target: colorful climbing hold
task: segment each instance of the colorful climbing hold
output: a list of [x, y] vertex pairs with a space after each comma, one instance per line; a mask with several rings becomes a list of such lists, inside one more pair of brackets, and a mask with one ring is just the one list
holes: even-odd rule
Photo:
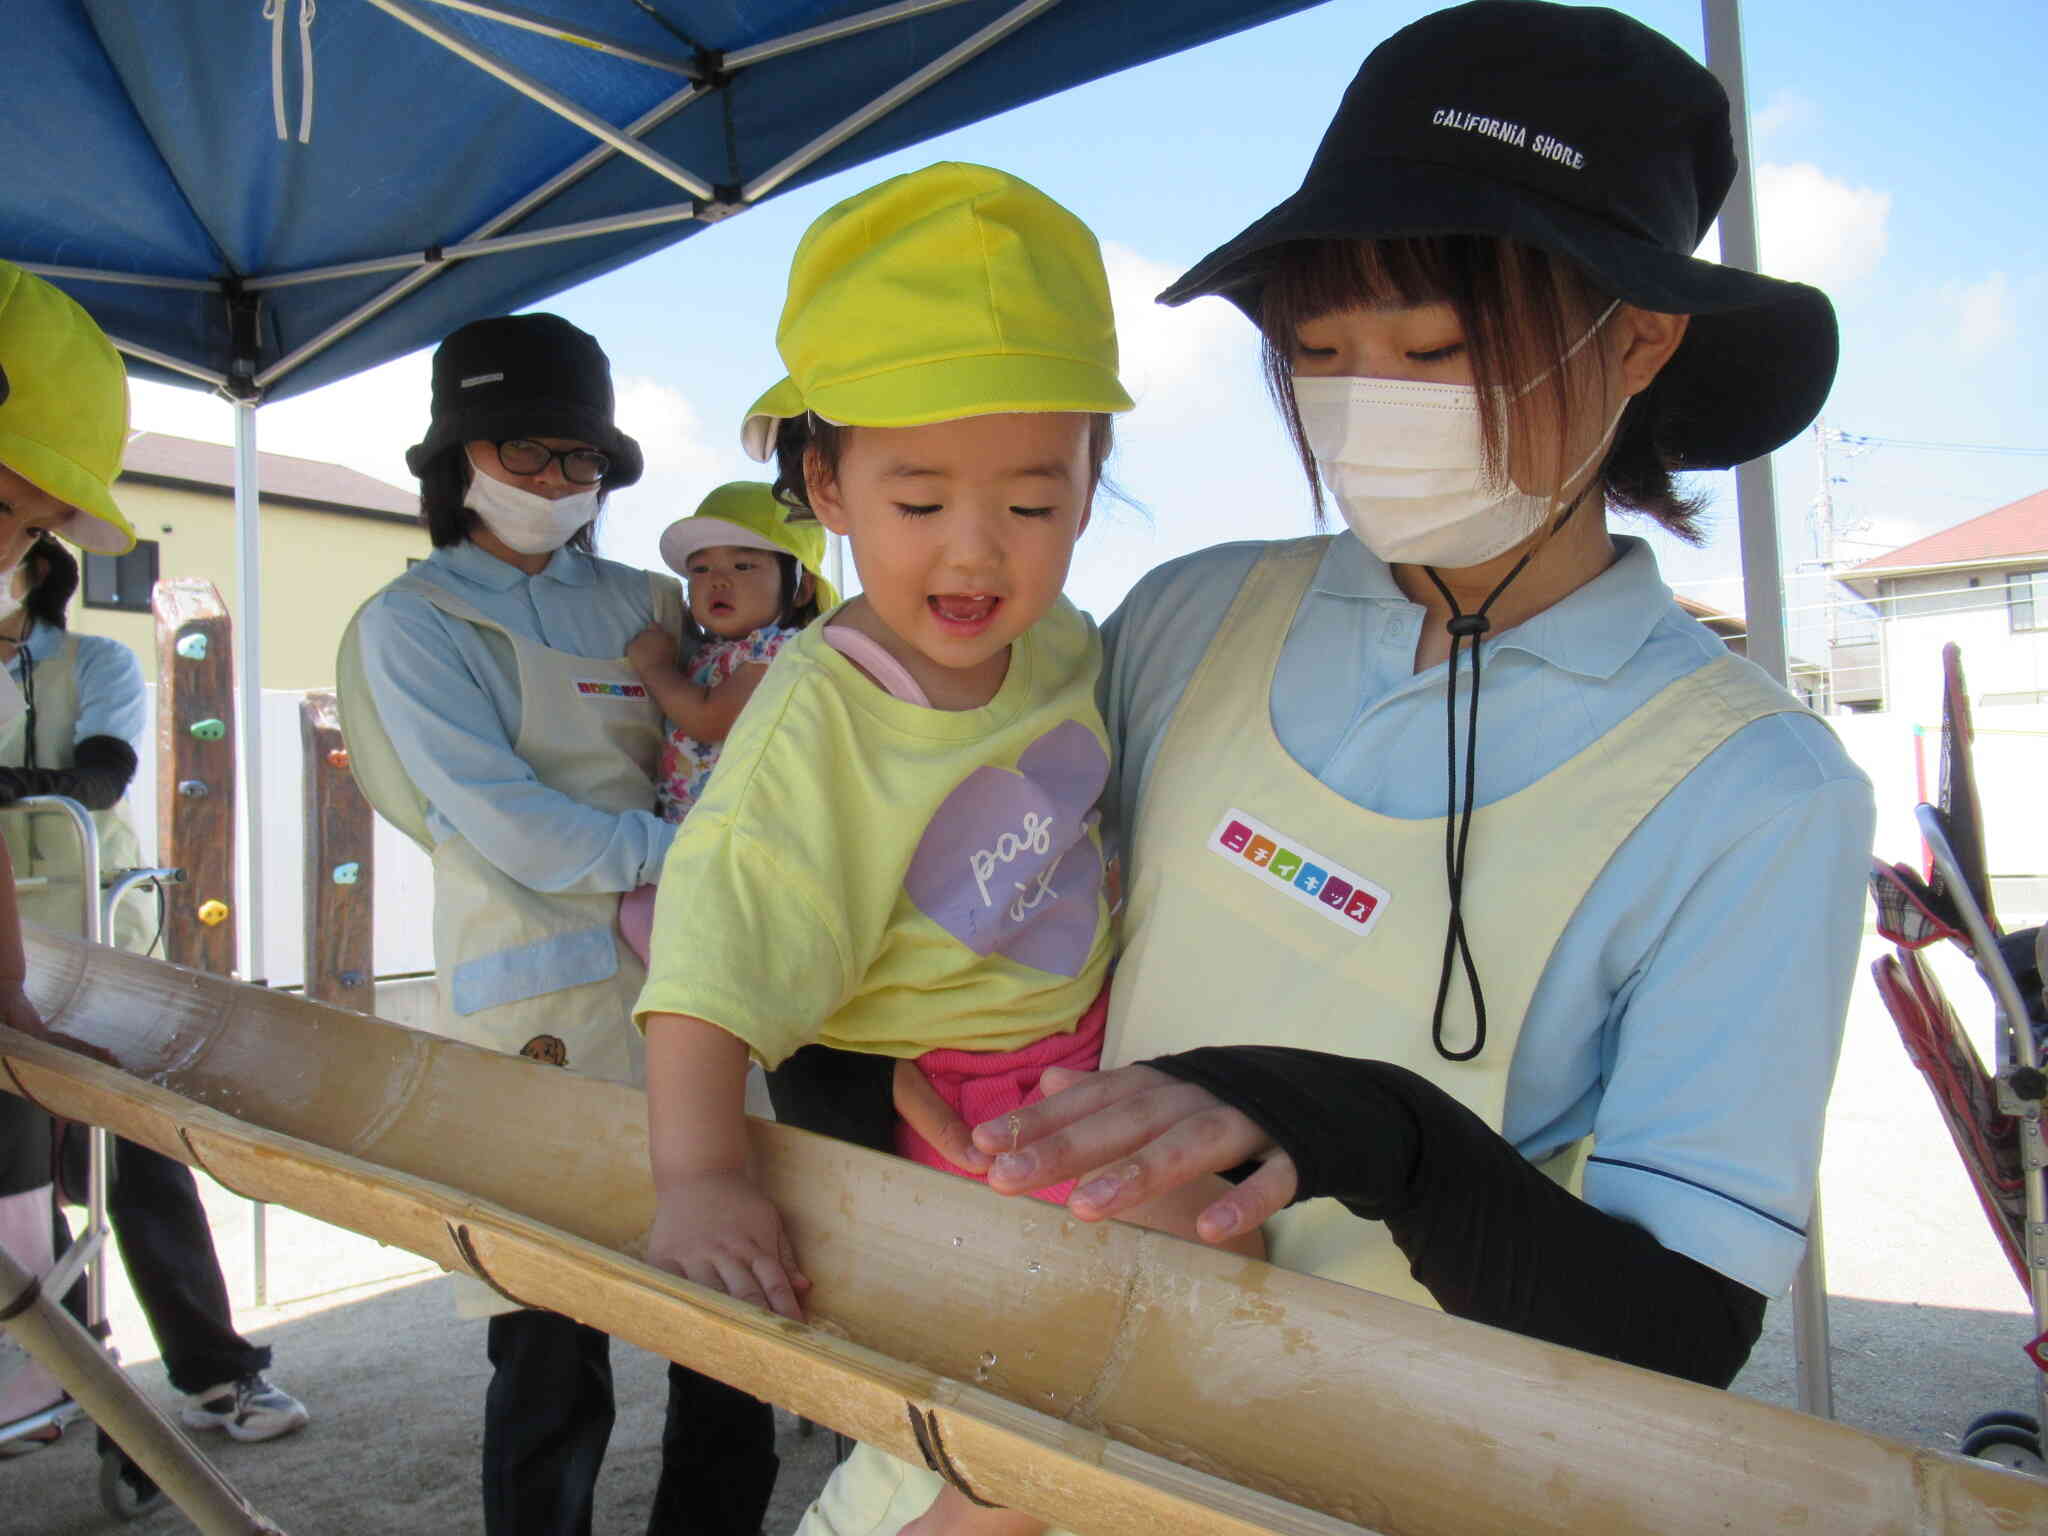
[[208, 649], [208, 637], [204, 632], [187, 633], [177, 639], [175, 646], [176, 653], [182, 658], [195, 661], [202, 660], [206, 657]]
[[195, 799], [205, 798], [209, 793], [209, 786], [204, 782], [193, 778], [177, 782], [177, 793], [183, 797]]
[[350, 768], [351, 762], [350, 755], [347, 749], [342, 747], [329, 749], [326, 755], [328, 764], [337, 769], [346, 770]]
[[336, 866], [332, 871], [331, 876], [333, 883], [340, 885], [352, 885], [358, 883], [361, 871], [359, 862], [351, 861]]
[[196, 915], [203, 924], [210, 927], [218, 926], [228, 918], [230, 910], [227, 904], [217, 899], [209, 899], [198, 907]]
[[190, 728], [190, 734], [196, 739], [210, 742], [222, 740], [226, 733], [226, 726], [219, 718], [208, 718], [193, 722]]

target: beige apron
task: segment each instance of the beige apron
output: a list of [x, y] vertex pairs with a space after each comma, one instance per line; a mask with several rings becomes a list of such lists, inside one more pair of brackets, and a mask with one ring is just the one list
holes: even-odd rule
[[[1285, 638], [1330, 542], [1318, 537], [1272, 546], [1246, 580], [1173, 715], [1127, 841], [1129, 890], [1104, 1055], [1105, 1068], [1208, 1043], [1287, 1045], [1393, 1061], [1437, 1083], [1499, 1130], [1509, 1069], [1528, 1004], [1558, 936], [1609, 858], [1646, 814], [1701, 760], [1744, 723], [1802, 706], [1731, 655], [1671, 684], [1590, 747], [1525, 789], [1474, 813], [1463, 912], [1488, 1001], [1489, 1040], [1477, 1059], [1459, 1064], [1436, 1054], [1430, 1028], [1447, 912], [1443, 819], [1398, 820], [1359, 808], [1317, 780], [1285, 751], [1271, 725], [1270, 697]], [[1270, 1262], [1433, 1306], [1385, 1229], [1324, 1198], [1292, 1207], [1265, 1225]], [[882, 1536], [924, 1511], [941, 1486], [937, 1475], [859, 1445], [808, 1513], [798, 1536]], [[1445, 1042], [1458, 1050], [1473, 1036], [1469, 994], [1458, 986], [1446, 1011]], [[1583, 1142], [1553, 1156], [1545, 1171], [1574, 1187], [1587, 1147]], [[1436, 758], [1416, 771], [1442, 773]]]
[[[74, 934], [84, 932], [84, 893], [78, 837], [68, 818], [48, 813], [10, 812], [0, 816], [0, 821], [18, 881], [42, 881], [19, 889], [17, 899], [22, 918]], [[32, 664], [35, 699], [35, 761], [39, 767], [59, 769], [74, 767], [75, 735], [79, 706], [77, 683], [78, 636], [66, 632], [54, 654]], [[125, 796], [115, 807], [90, 813], [98, 831], [102, 874], [142, 864], [138, 837], [128, 819]], [[146, 953], [157, 930], [154, 902], [145, 895], [133, 895], [118, 908], [109, 942], [131, 953]], [[0, 730], [0, 765], [20, 767], [28, 760], [27, 720], [24, 715]]]
[[[337, 659], [337, 695], [353, 773], [373, 808], [430, 853], [434, 871], [434, 946], [437, 993], [435, 1032], [472, 1044], [636, 1086], [643, 1081], [644, 1045], [630, 1015], [646, 972], [617, 929], [619, 893], [540, 893], [511, 879], [459, 836], [435, 844], [425, 821], [427, 802], [405, 772], [378, 715], [361, 657], [359, 612], [344, 635]], [[402, 577], [392, 584], [477, 627], [516, 669], [522, 718], [514, 750], [542, 783], [581, 804], [614, 814], [654, 808], [654, 778], [664, 734], [662, 713], [626, 661], [579, 657], [522, 639], [430, 582]], [[454, 1298], [462, 1316], [481, 1317], [517, 1308], [470, 1276], [455, 1275]], [[683, 609], [680, 585], [671, 577], [648, 573], [655, 622], [679, 636]]]
[[[620, 893], [544, 894], [512, 880], [459, 836], [435, 844], [425, 825], [425, 803], [392, 750], [361, 668], [360, 642], [352, 621], [338, 659], [340, 704], [354, 772], [372, 806], [430, 852], [434, 868], [434, 945], [438, 998], [436, 1031], [452, 1038], [628, 1084], [642, 1081], [642, 1050], [629, 1012], [644, 979], [644, 968], [619, 938], [616, 917]], [[424, 581], [402, 577], [394, 585], [481, 629], [517, 670], [522, 722], [513, 749], [544, 785], [583, 805], [612, 814], [653, 809], [653, 781], [663, 737], [662, 713], [625, 661], [579, 657], [514, 636], [458, 598]], [[674, 578], [649, 575], [657, 623], [679, 630], [682, 600]]]

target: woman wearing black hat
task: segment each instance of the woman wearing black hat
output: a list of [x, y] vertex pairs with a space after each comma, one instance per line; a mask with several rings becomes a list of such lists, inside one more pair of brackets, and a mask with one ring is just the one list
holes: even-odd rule
[[[641, 1080], [640, 1040], [628, 1017], [645, 970], [619, 936], [618, 896], [655, 880], [675, 829], [654, 814], [652, 786], [663, 734], [661, 713], [624, 659], [627, 642], [653, 623], [680, 635], [682, 603], [676, 580], [595, 558], [592, 529], [606, 494], [640, 478], [640, 447], [615, 425], [608, 359], [592, 338], [554, 315], [479, 320], [449, 336], [434, 356], [431, 427], [409, 454], [434, 552], [367, 602], [342, 642], [338, 686], [356, 776], [376, 809], [428, 850], [434, 862], [438, 1030], [457, 1039], [622, 1082]], [[458, 1298], [471, 1316], [489, 1313], [493, 1378], [486, 1401], [483, 1486], [486, 1530], [494, 1536], [588, 1533], [594, 1484], [614, 1416], [607, 1336], [551, 1313], [508, 1309], [495, 1294], [458, 1276]], [[717, 1382], [671, 1366], [663, 1471], [648, 1529], [754, 1536], [777, 1472], [770, 1408]]]
[[[1608, 510], [1639, 513], [1694, 538], [1696, 511], [1671, 476], [1763, 455], [1806, 426], [1825, 398], [1837, 356], [1832, 309], [1818, 291], [1692, 260], [1734, 174], [1727, 101], [1711, 75], [1667, 40], [1609, 10], [1485, 0], [1410, 25], [1367, 58], [1298, 193], [1195, 268], [1164, 300], [1224, 294], [1261, 327], [1273, 390], [1321, 504], [1334, 502], [1355, 536], [1223, 546], [1153, 572], [1105, 628], [1104, 714], [1117, 745], [1111, 812], [1123, 835], [1127, 902], [1104, 1066], [1114, 1067], [978, 1135], [1006, 1192], [1080, 1176], [1074, 1212], [1098, 1219], [1209, 1171], [1244, 1175], [1202, 1218], [1211, 1240], [1262, 1222], [1273, 1262], [1708, 1383], [1732, 1379], [1801, 1257], [1827, 1094], [1852, 977], [1873, 814], [1869, 788], [1823, 723], [1678, 609], [1644, 543], [1609, 532]], [[856, 1465], [822, 1499], [810, 1536], [894, 1530], [930, 1498], [920, 1474], [867, 1478]]]

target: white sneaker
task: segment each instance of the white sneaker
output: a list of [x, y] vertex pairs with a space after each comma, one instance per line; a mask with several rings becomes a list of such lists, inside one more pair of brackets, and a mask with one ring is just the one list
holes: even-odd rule
[[188, 1395], [179, 1415], [184, 1425], [196, 1429], [220, 1429], [239, 1442], [258, 1442], [277, 1438], [300, 1429], [310, 1421], [304, 1404], [270, 1383], [259, 1373]]

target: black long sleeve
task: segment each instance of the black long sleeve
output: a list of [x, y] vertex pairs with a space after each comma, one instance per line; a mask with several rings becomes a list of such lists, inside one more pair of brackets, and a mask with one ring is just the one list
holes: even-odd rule
[[1360, 1217], [1385, 1221], [1416, 1278], [1448, 1313], [1718, 1387], [1739, 1372], [1761, 1330], [1766, 1298], [1685, 1255], [1667, 1249], [1644, 1229], [1594, 1208], [1563, 1189], [1470, 1111], [1425, 1079], [1386, 1063], [1280, 1047], [1204, 1047], [1145, 1063], [1205, 1089], [1250, 1117], [1292, 1157], [1301, 1180], [1297, 1199], [1334, 1196]]
[[893, 1057], [843, 1051], [815, 1044], [800, 1048], [765, 1078], [777, 1121], [883, 1152], [894, 1152]]
[[73, 767], [63, 769], [0, 767], [0, 805], [11, 804], [24, 796], [45, 794], [66, 795], [94, 811], [110, 809], [126, 793], [138, 767], [137, 755], [130, 744], [108, 735], [96, 735], [77, 742]]

